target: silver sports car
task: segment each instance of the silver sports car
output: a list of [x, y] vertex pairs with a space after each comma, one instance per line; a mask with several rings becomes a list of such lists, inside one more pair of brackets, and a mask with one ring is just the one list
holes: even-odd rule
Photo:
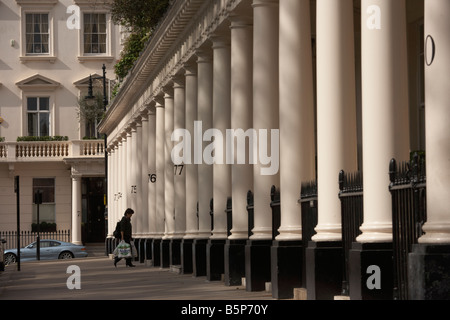
[[[85, 247], [81, 245], [76, 245], [72, 243], [65, 242], [56, 240], [40, 240], [40, 260], [65, 259], [80, 258], [87, 257], [88, 254]], [[24, 261], [37, 260], [37, 243], [36, 241], [20, 249], [20, 258], [21, 262]], [[17, 249], [9, 249], [4, 251], [4, 255], [5, 265], [8, 265], [17, 262]]]

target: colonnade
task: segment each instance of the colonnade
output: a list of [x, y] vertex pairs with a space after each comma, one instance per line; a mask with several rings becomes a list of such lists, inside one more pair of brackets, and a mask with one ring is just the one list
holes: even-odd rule
[[[330, 1], [326, 0], [244, 0], [240, 1], [213, 1], [210, 6], [198, 3], [206, 18], [213, 11], [217, 17], [195, 25], [201, 30], [193, 41], [186, 39], [180, 42], [179, 51], [165, 57], [166, 65], [156, 72], [154, 81], [114, 127], [107, 130], [108, 117], [103, 125], [109, 136], [109, 233], [128, 206], [137, 212], [133, 217], [134, 236], [151, 249], [145, 252], [154, 264], [164, 267], [180, 265], [183, 272], [219, 281], [223, 273], [226, 285], [240, 284], [245, 278], [247, 290], [263, 290], [266, 282], [271, 282], [274, 298], [290, 297], [294, 287], [307, 287], [309, 300], [321, 297], [319, 282], [324, 270], [333, 274], [334, 252], [342, 251], [338, 174], [341, 169], [349, 172], [364, 169], [364, 220], [354, 257], [362, 260], [364, 255], [378, 256], [391, 252], [392, 230], [388, 169], [390, 159], [408, 160], [409, 156], [408, 80], [406, 30], [406, 0], [362, 0], [360, 9], [361, 27], [361, 49], [355, 46], [356, 15], [353, 0]], [[420, 243], [447, 244], [450, 232], [447, 226], [450, 183], [450, 170], [448, 165], [450, 112], [444, 103], [450, 99], [447, 80], [450, 52], [445, 52], [450, 24], [438, 12], [450, 12], [448, 0], [425, 0], [425, 25], [435, 44], [428, 44], [435, 55], [426, 72], [427, 114], [427, 163], [428, 219]], [[302, 266], [302, 221], [298, 202], [301, 183], [318, 178], [318, 221], [307, 257], [314, 266], [306, 284], [301, 281], [301, 271], [292, 271], [288, 265]], [[280, 189], [281, 221], [277, 237], [272, 239], [272, 217], [270, 189], [273, 185]], [[357, 163], [357, 72], [361, 73], [362, 111], [362, 163]], [[232, 154], [225, 138], [227, 129], [241, 130], [246, 139], [244, 160], [236, 142]], [[248, 237], [247, 193], [250, 189], [254, 197], [254, 227]], [[260, 155], [275, 155], [279, 149], [279, 158], [272, 157], [270, 165], [280, 165], [273, 174], [262, 174], [269, 165]], [[181, 155], [189, 163], [174, 163], [172, 151], [180, 142], [184, 143]], [[227, 226], [226, 205], [230, 196], [232, 201], [232, 226]], [[267, 133], [267, 150], [261, 149], [261, 135]], [[174, 129], [185, 129], [185, 134], [173, 140]], [[108, 113], [118, 112], [119, 102]], [[361, 67], [354, 62], [360, 53]], [[186, 7], [199, 1], [185, 1]], [[356, 287], [366, 285], [360, 280]]]

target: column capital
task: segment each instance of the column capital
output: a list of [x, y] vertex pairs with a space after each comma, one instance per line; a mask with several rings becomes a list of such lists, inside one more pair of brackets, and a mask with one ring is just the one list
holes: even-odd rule
[[200, 49], [195, 52], [198, 59], [197, 58], [197, 63], [211, 63], [213, 59], [212, 54], [212, 53], [210, 50]]
[[229, 17], [227, 18], [231, 21], [230, 29], [241, 28], [249, 28], [253, 27], [253, 18], [250, 16], [233, 13], [230, 13]]
[[183, 67], [185, 71], [185, 75], [186, 77], [191, 76], [197, 76], [197, 64], [191, 63], [186, 63]]
[[279, 6], [279, 0], [253, 0], [252, 5], [253, 8], [257, 7], [270, 6]]
[[173, 87], [174, 89], [183, 88], [185, 87], [185, 77], [182, 75], [176, 75], [172, 78], [173, 82]]

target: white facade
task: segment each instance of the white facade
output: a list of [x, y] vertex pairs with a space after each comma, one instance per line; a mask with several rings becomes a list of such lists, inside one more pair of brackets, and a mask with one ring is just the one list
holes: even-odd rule
[[[323, 247], [337, 248], [341, 239], [341, 228], [338, 177], [340, 169], [347, 172], [362, 171], [364, 175], [364, 221], [360, 228], [361, 234], [355, 241], [363, 247], [389, 247], [392, 242], [392, 218], [388, 171], [389, 162], [393, 157], [400, 161], [409, 160], [411, 151], [426, 150], [428, 171], [427, 184], [428, 216], [420, 243], [448, 244], [448, 202], [449, 180], [448, 152], [450, 148], [449, 109], [444, 107], [449, 98], [448, 73], [448, 24], [443, 22], [450, 12], [447, 0], [334, 0], [219, 0], [215, 1], [185, 0], [175, 2], [114, 101], [100, 127], [108, 136], [109, 159], [112, 166], [110, 178], [115, 181], [109, 190], [110, 208], [110, 230], [125, 208], [131, 205], [137, 213], [135, 221], [141, 238], [161, 241], [161, 260], [168, 240], [175, 249], [177, 239], [182, 238], [183, 243], [194, 238], [192, 259], [197, 259], [202, 241], [207, 241], [208, 273], [217, 267], [212, 256], [220, 242], [227, 240], [225, 255], [231, 257], [231, 247], [245, 246], [245, 274], [248, 290], [264, 268], [269, 274], [260, 275], [270, 281], [270, 266], [287, 267], [277, 254], [281, 245], [295, 254], [290, 259], [301, 259], [295, 248], [302, 239], [302, 222], [298, 202], [301, 183], [318, 178], [318, 221], [310, 252], [317, 252]], [[279, 130], [279, 170], [273, 175], [261, 175], [261, 162], [250, 165], [248, 155], [245, 164], [207, 164], [193, 154], [215, 146], [208, 140], [187, 145], [192, 151], [190, 162], [180, 169], [170, 158], [170, 152], [179, 141], [171, 141], [171, 132], [180, 127], [187, 129], [191, 137], [213, 128], [222, 131], [229, 129]], [[277, 236], [272, 245], [272, 231], [270, 189], [272, 185], [281, 190], [281, 221]], [[254, 195], [254, 227], [250, 239], [247, 234], [247, 193], [250, 189]], [[232, 197], [233, 223], [230, 236], [226, 234], [225, 206], [227, 197]], [[195, 132], [195, 121], [202, 121], [202, 132]], [[210, 210], [214, 212], [214, 228], [211, 230]], [[281, 273], [272, 271], [272, 283]], [[230, 274], [230, 265], [225, 266], [226, 274]], [[136, 142], [148, 147], [141, 150]], [[315, 290], [308, 289], [308, 294], [315, 295]]]
[[[33, 180], [45, 178], [53, 180], [51, 205], [53, 212], [48, 222], [56, 222], [58, 230], [72, 230], [72, 239], [76, 244], [81, 242], [82, 207], [87, 200], [75, 191], [81, 187], [83, 177], [105, 177], [103, 140], [82, 140], [88, 134], [84, 120], [80, 121], [78, 115], [78, 99], [87, 94], [89, 76], [96, 78], [102, 76], [102, 64], [106, 65], [106, 79], [115, 80], [113, 65], [120, 58], [121, 38], [119, 27], [113, 24], [108, 10], [97, 1], [75, 0], [1, 0], [0, 5], [0, 87], [0, 169], [0, 231], [16, 231], [16, 203], [14, 191], [14, 176], [20, 176], [21, 214], [21, 230], [30, 231], [33, 218]], [[17, 142], [17, 137], [30, 136], [67, 136], [69, 141], [47, 142]], [[108, 81], [108, 95], [111, 88]]]

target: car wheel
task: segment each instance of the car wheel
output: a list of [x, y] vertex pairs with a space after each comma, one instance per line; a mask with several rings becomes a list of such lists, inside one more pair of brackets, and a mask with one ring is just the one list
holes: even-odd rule
[[9, 265], [17, 262], [17, 260], [16, 256], [12, 253], [7, 253], [4, 255], [4, 259], [5, 265]]
[[58, 259], [70, 259], [74, 258], [73, 254], [72, 253], [68, 251], [64, 251], [59, 254]]

